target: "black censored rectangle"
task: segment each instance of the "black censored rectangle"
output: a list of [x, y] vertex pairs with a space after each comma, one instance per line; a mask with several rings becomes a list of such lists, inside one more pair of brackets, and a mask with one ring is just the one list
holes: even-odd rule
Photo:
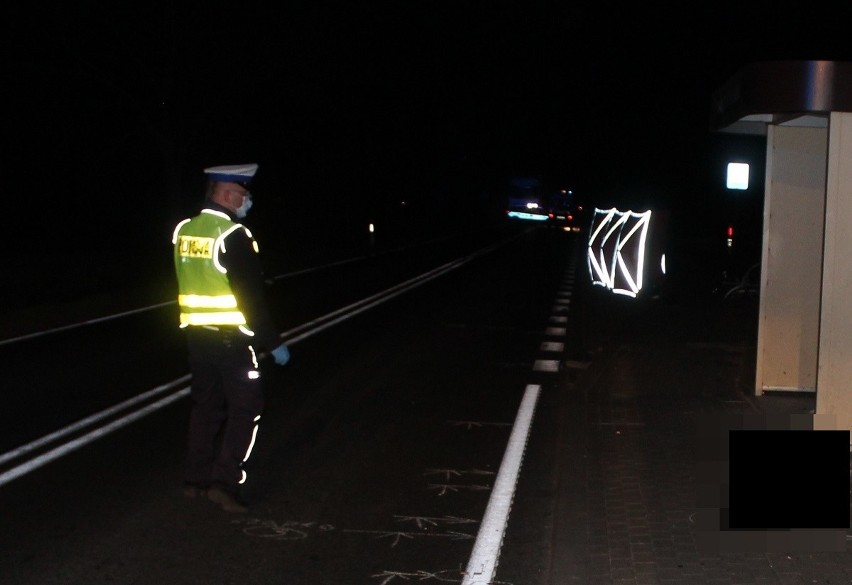
[[729, 488], [728, 507], [721, 509], [720, 526], [722, 531], [751, 530], [833, 529], [850, 528], [850, 448], [848, 431], [816, 430], [766, 430], [730, 429], [729, 434]]

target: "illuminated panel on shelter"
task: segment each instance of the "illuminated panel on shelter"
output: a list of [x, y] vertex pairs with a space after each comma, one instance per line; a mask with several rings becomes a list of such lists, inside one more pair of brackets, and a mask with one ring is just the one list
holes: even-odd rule
[[642, 288], [647, 239], [651, 215], [651, 210], [640, 213], [629, 211], [620, 211], [615, 208], [606, 210], [595, 208], [588, 246], [587, 261], [592, 284], [606, 288], [617, 294], [636, 297]]
[[728, 189], [741, 190], [747, 190], [749, 185], [749, 165], [745, 163], [729, 163], [727, 166], [726, 186]]

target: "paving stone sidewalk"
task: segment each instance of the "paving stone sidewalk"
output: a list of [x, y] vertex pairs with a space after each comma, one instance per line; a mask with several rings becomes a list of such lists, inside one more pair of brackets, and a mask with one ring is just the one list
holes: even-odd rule
[[[732, 540], [729, 533], [707, 530], [707, 511], [697, 507], [709, 485], [700, 465], [706, 462], [706, 444], [718, 440], [705, 431], [736, 417], [810, 417], [816, 400], [812, 394], [753, 395], [757, 301], [744, 299], [728, 304], [715, 299], [668, 299], [631, 303], [592, 296], [578, 325], [584, 329], [591, 366], [579, 378], [568, 380], [563, 391], [549, 393], [540, 406], [545, 413], [558, 410], [557, 437], [533, 437], [540, 447], [551, 452], [552, 462], [543, 463], [532, 453], [531, 470], [551, 464], [557, 469], [551, 482], [556, 499], [549, 517], [550, 550], [541, 554], [539, 577], [522, 576], [509, 564], [499, 576], [502, 582], [517, 583], [612, 585], [678, 585], [715, 584], [722, 585], [852, 584], [852, 548], [844, 530], [820, 531], [802, 539], [800, 530], [791, 538], [755, 533], [750, 540]], [[517, 496], [520, 509], [536, 498], [535, 491], [522, 485]], [[793, 486], [780, 486], [797, 506]], [[520, 547], [523, 537], [514, 532], [512, 544]], [[528, 559], [538, 554], [529, 547]], [[834, 548], [824, 548], [827, 538]]]

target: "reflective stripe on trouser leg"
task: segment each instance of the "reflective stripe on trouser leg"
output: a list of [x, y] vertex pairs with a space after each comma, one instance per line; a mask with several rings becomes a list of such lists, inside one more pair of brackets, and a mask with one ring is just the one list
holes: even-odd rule
[[[259, 426], [260, 414], [254, 418], [255, 424], [252, 434], [252, 438], [244, 457], [242, 463], [244, 463], [248, 460], [250, 456], [256, 440], [256, 437]], [[241, 468], [241, 479], [239, 480], [239, 484], [243, 484], [247, 480], [247, 475], [244, 469]]]

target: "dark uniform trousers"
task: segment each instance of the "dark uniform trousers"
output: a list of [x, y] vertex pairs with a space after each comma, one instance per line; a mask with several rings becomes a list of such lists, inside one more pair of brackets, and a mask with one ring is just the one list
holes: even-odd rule
[[197, 326], [189, 326], [187, 330], [189, 361], [192, 375], [191, 394], [193, 404], [189, 422], [187, 460], [184, 480], [188, 483], [201, 486], [218, 485], [236, 495], [244, 476], [242, 468], [249, 455], [259, 419], [264, 405], [260, 376], [249, 377], [249, 373], [257, 370], [249, 344], [252, 339], [237, 330], [225, 328], [217, 331]]

